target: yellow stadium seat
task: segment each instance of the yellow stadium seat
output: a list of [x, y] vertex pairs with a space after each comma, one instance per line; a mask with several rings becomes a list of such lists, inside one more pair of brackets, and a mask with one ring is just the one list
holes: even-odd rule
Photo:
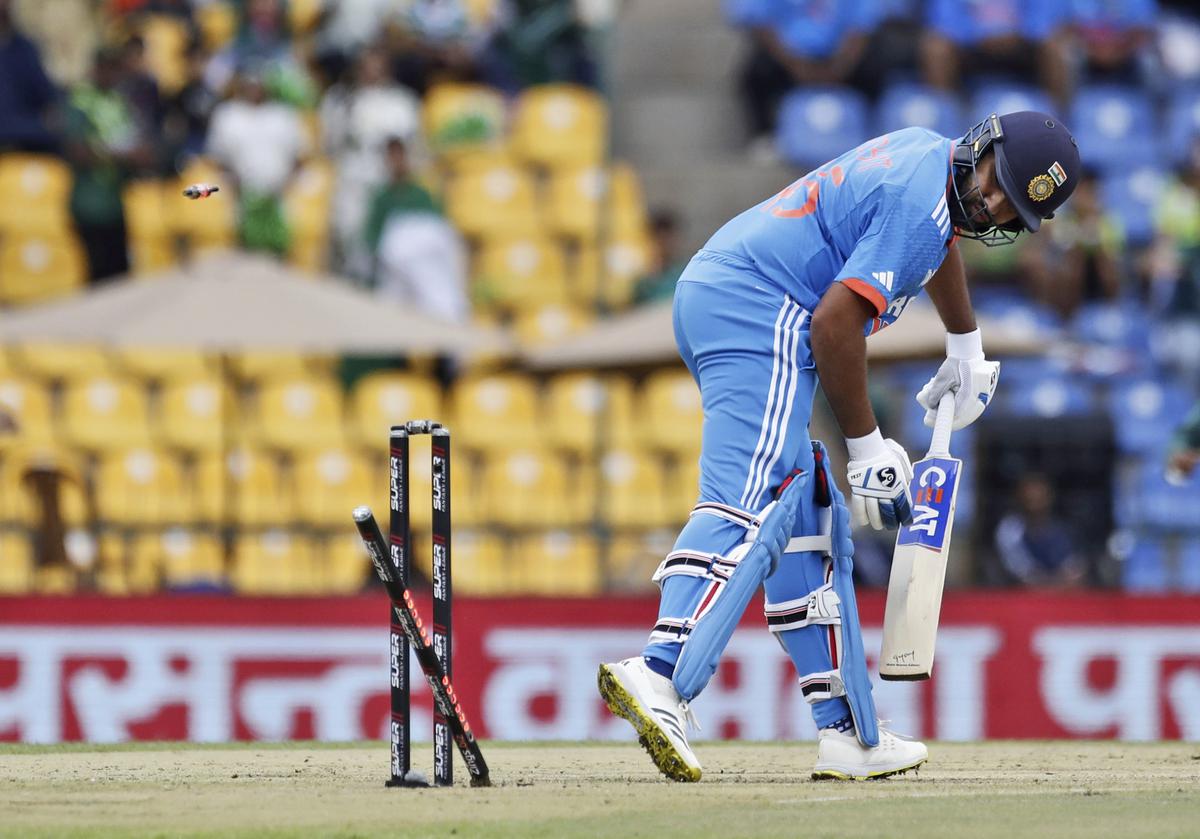
[[346, 450], [336, 448], [301, 454], [295, 462], [293, 477], [296, 490], [298, 516], [304, 524], [314, 526], [345, 527], [350, 512], [354, 507], [372, 502], [375, 482], [365, 457]]
[[513, 119], [512, 140], [515, 153], [532, 164], [547, 167], [597, 163], [604, 157], [607, 141], [607, 107], [602, 97], [587, 88], [569, 84], [547, 84], [526, 88], [518, 98]]
[[25, 533], [11, 532], [2, 532], [0, 536], [0, 595], [18, 595], [30, 593], [34, 584], [34, 560], [32, 546], [29, 538]]
[[552, 445], [579, 456], [590, 456], [598, 445], [628, 447], [635, 442], [635, 423], [633, 387], [625, 377], [604, 377], [588, 372], [558, 374], [547, 383], [545, 429]]
[[478, 84], [444, 83], [433, 86], [425, 96], [422, 109], [422, 123], [427, 145], [435, 154], [452, 158], [498, 144], [503, 136], [506, 122], [506, 104], [501, 93], [494, 89]]
[[153, 578], [169, 589], [208, 589], [222, 587], [226, 576], [224, 552], [220, 539], [216, 535], [188, 528], [177, 527], [158, 532], [143, 532], [134, 541], [131, 554], [131, 578], [136, 576], [139, 590], [146, 591], [143, 586]]
[[530, 534], [517, 539], [512, 550], [513, 579], [519, 583], [520, 591], [540, 595], [571, 596], [585, 596], [599, 594], [603, 585], [603, 576], [598, 547], [592, 537], [567, 531], [552, 530], [544, 533]]
[[314, 543], [313, 550], [317, 580], [318, 593], [330, 595], [352, 594], [362, 591], [375, 576], [369, 557], [357, 533], [352, 530], [348, 534], [343, 526], [338, 532]]
[[63, 439], [70, 444], [87, 450], [104, 450], [133, 448], [147, 444], [150, 440], [147, 393], [138, 381], [114, 377], [99, 376], [78, 378], [68, 382], [62, 393], [62, 414], [60, 420], [60, 431]]
[[619, 531], [610, 542], [607, 558], [607, 590], [629, 593], [649, 593], [657, 590], [651, 578], [661, 562], [673, 548], [678, 532], [676, 528], [662, 528], [645, 531]]
[[699, 466], [699, 449], [691, 452], [678, 454], [667, 474], [667, 513], [680, 527], [686, 520], [699, 498], [700, 471]]
[[470, 596], [510, 594], [515, 590], [513, 575], [503, 540], [493, 533], [487, 531], [455, 529], [452, 542], [452, 574], [455, 593]]
[[320, 593], [319, 582], [313, 559], [313, 545], [300, 535], [280, 530], [272, 530], [261, 534], [243, 535], [235, 541], [231, 579], [237, 593], [245, 595], [307, 595]]
[[520, 343], [528, 346], [555, 342], [581, 331], [593, 321], [591, 313], [578, 306], [551, 303], [523, 310], [517, 316], [513, 326], [515, 335]]
[[478, 239], [525, 237], [537, 235], [539, 227], [538, 205], [534, 182], [531, 176], [519, 168], [508, 166], [498, 166], [488, 169], [466, 172], [452, 179], [446, 194], [447, 215], [464, 235]]
[[602, 516], [607, 524], [615, 528], [653, 528], [675, 523], [667, 512], [665, 483], [662, 462], [636, 449], [615, 449], [603, 453], [599, 464], [601, 501], [600, 506]]
[[546, 219], [552, 233], [576, 240], [591, 242], [603, 236], [627, 237], [644, 235], [646, 228], [646, 214], [640, 187], [634, 170], [627, 163], [618, 163], [609, 167], [590, 165], [553, 170], [548, 181]]
[[70, 169], [62, 159], [48, 155], [6, 153], [0, 155], [0, 194], [5, 198], [0, 203], [0, 233], [5, 237], [18, 234], [31, 234], [60, 239], [73, 228], [68, 204], [73, 178]]
[[340, 386], [335, 381], [314, 377], [268, 381], [259, 388], [252, 439], [266, 446], [287, 450], [310, 451], [315, 447], [338, 446], [344, 441], [343, 413], [343, 400]]
[[176, 381], [210, 375], [214, 372], [216, 364], [214, 357], [196, 349], [186, 349], [125, 347], [114, 350], [112, 359], [118, 370], [132, 376], [152, 381]]
[[[170, 204], [172, 211], [168, 216], [174, 233], [188, 237], [193, 247], [199, 249], [232, 246], [236, 239], [236, 219], [237, 195], [223, 178], [219, 167], [211, 161], [201, 158], [193, 158], [172, 186], [168, 186], [167, 200], [179, 196], [179, 200]], [[195, 200], [186, 200], [181, 197], [182, 190], [195, 183], [216, 183], [221, 186], [221, 191], [206, 198]]]
[[509, 240], [488, 240], [482, 247], [474, 274], [474, 296], [484, 304], [509, 311], [535, 307], [544, 303], [565, 303], [567, 299], [566, 265], [562, 249], [551, 240], [538, 237], [529, 237]]
[[594, 496], [591, 481], [578, 479], [574, 474], [569, 482], [564, 463], [560, 457], [530, 449], [501, 448], [486, 460], [480, 483], [481, 502], [488, 521], [513, 528], [572, 526], [589, 520], [591, 512], [589, 503]]
[[501, 373], [496, 374], [460, 378], [454, 385], [451, 393], [454, 441], [469, 449], [498, 451], [534, 443], [540, 430], [539, 394], [534, 380], [518, 373]]
[[9, 353], [13, 370], [32, 376], [51, 381], [84, 376], [101, 376], [111, 374], [113, 370], [111, 358], [107, 353], [94, 346], [65, 344], [29, 343], [13, 347]]
[[209, 375], [167, 381], [160, 394], [159, 407], [154, 428], [156, 438], [161, 444], [188, 452], [216, 452], [229, 448], [236, 440], [237, 424], [235, 399], [221, 379]]
[[139, 29], [146, 48], [146, 62], [150, 71], [158, 81], [161, 92], [165, 95], [175, 94], [186, 82], [186, 66], [185, 51], [190, 36], [186, 24], [177, 18], [161, 14], [152, 14], [142, 17]]
[[297, 175], [284, 197], [284, 204], [291, 232], [296, 241], [324, 240], [328, 236], [330, 204], [334, 175], [332, 165], [324, 157], [308, 161]]
[[0, 434], [0, 449], [4, 449], [30, 441], [47, 442], [52, 439], [53, 433], [50, 395], [47, 389], [34, 380], [0, 374], [0, 409], [16, 422], [18, 429], [16, 434]]
[[689, 457], [699, 452], [703, 419], [703, 411], [698, 387], [688, 372], [682, 369], [668, 369], [649, 375], [642, 386], [640, 415], [643, 419], [641, 427], [644, 433], [644, 443], [652, 448], [681, 456]]
[[198, 507], [202, 520], [210, 522], [234, 522], [248, 526], [266, 526], [287, 524], [295, 519], [295, 498], [293, 484], [286, 478], [278, 461], [267, 452], [245, 447], [223, 454], [209, 454], [200, 459], [195, 468]]
[[168, 240], [134, 239], [129, 242], [129, 251], [133, 276], [140, 278], [152, 278], [165, 272], [178, 264], [178, 254], [173, 243]]
[[355, 383], [351, 396], [351, 416], [350, 431], [355, 443], [371, 449], [381, 449], [392, 426], [413, 419], [437, 419], [443, 416], [441, 395], [437, 383], [431, 378], [411, 373], [382, 371], [367, 375]]
[[588, 243], [579, 249], [573, 267], [572, 297], [578, 304], [589, 306], [600, 304], [612, 309], [620, 309], [630, 302], [634, 285], [653, 268], [650, 241], [642, 236], [616, 237], [602, 247]]
[[317, 275], [327, 271], [329, 263], [329, 249], [327, 240], [323, 238], [312, 238], [308, 239], [297, 239], [291, 244], [287, 256], [288, 264], [309, 275]]
[[[486, 171], [498, 168], [520, 168], [520, 163], [512, 155], [510, 150], [505, 145], [495, 145], [465, 152], [440, 161], [439, 171], [451, 178], [461, 175]], [[445, 185], [445, 178], [440, 182]]]
[[[451, 506], [454, 526], [472, 527], [484, 522], [484, 512], [479, 486], [470, 478], [478, 472], [473, 462], [459, 445], [452, 429], [452, 445]], [[412, 438], [410, 445], [410, 477], [411, 519], [412, 527], [428, 532], [432, 522], [432, 466], [427, 436]], [[388, 461], [382, 458], [373, 466], [373, 474], [378, 476], [372, 498], [388, 499]]]
[[233, 3], [225, 0], [214, 0], [214, 2], [204, 3], [194, 10], [205, 48], [211, 53], [219, 52], [233, 37], [237, 30], [237, 12]]
[[305, 34], [314, 28], [323, 10], [324, 4], [322, 0], [288, 0], [288, 21], [293, 34]]
[[131, 579], [130, 540], [126, 531], [109, 531], [101, 534], [99, 541], [98, 555], [94, 569], [94, 579], [97, 592], [107, 596], [126, 596], [156, 591], [158, 587], [157, 576], [145, 587], [135, 591]]
[[260, 383], [266, 380], [303, 378], [315, 374], [332, 372], [332, 359], [325, 357], [315, 357], [287, 351], [264, 351], [246, 351], [230, 355], [230, 371], [241, 381], [251, 383]]
[[0, 496], [0, 508], [5, 520], [27, 526], [37, 526], [48, 512], [43, 503], [53, 503], [62, 522], [68, 526], [81, 526], [89, 523], [92, 517], [83, 465], [78, 455], [50, 444], [22, 441], [22, 444], [5, 452], [3, 478], [3, 492]]
[[88, 270], [86, 256], [72, 233], [63, 233], [50, 236], [35, 234], [13, 234], [0, 237], [0, 303], [19, 305], [40, 301], [72, 293], [82, 288], [87, 278]]
[[152, 274], [163, 271], [175, 265], [177, 261], [173, 232], [169, 223], [167, 208], [184, 199], [176, 194], [167, 194], [174, 192], [174, 182], [169, 185], [157, 180], [138, 180], [129, 185], [122, 194], [129, 239], [129, 247], [132, 266], [136, 275]]
[[112, 452], [102, 458], [95, 476], [97, 512], [102, 522], [118, 525], [158, 525], [190, 522], [196, 518], [196, 506], [193, 493], [178, 460], [166, 453], [148, 448], [139, 448], [121, 452]]

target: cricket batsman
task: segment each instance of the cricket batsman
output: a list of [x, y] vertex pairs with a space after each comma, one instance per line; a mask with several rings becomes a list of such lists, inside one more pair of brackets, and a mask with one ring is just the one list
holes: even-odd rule
[[[1042, 112], [990, 115], [957, 140], [915, 127], [891, 132], [851, 150], [726, 223], [693, 258], [683, 273], [674, 296], [674, 332], [681, 355], [700, 387], [704, 413], [698, 502], [671, 551], [652, 576], [662, 589], [658, 618], [640, 655], [599, 667], [599, 689], [611, 712], [630, 721], [658, 769], [677, 781], [698, 781], [703, 771], [684, 730], [696, 722], [689, 707], [714, 673], [732, 632], [760, 584], [765, 586], [766, 623], [793, 662], [820, 734], [813, 778], [860, 779], [888, 776], [915, 768], [928, 759], [926, 746], [881, 728], [874, 708], [853, 588], [850, 522], [891, 529], [911, 520], [910, 461], [902, 446], [880, 433], [867, 393], [866, 336], [892, 324], [924, 287], [946, 328], [946, 360], [917, 396], [930, 426], [942, 395], [955, 393], [954, 429], [972, 424], [991, 402], [1000, 365], [986, 360], [969, 297], [957, 238], [999, 245], [1036, 230], [1071, 195], [1081, 171], [1077, 143], [1064, 125]], [[826, 449], [807, 434], [812, 401], [818, 379], [847, 441], [850, 509], [834, 481]]]

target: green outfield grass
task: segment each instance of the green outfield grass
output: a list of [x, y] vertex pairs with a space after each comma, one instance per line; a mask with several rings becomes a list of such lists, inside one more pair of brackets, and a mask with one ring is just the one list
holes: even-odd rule
[[[1194, 837], [1200, 834], [1200, 745], [1179, 743], [1015, 742], [931, 745], [931, 763], [918, 774], [868, 784], [808, 781], [814, 744], [700, 743], [696, 749], [707, 771], [700, 784], [682, 785], [661, 779], [636, 744], [484, 744], [496, 785], [489, 789], [470, 789], [460, 763], [456, 789], [385, 790], [387, 750], [381, 743], [330, 744], [308, 743], [209, 745], [183, 744], [0, 746], [0, 836], [240, 836], [677, 837], [968, 837], [1080, 837]], [[413, 755], [416, 768], [431, 770], [428, 746]]]

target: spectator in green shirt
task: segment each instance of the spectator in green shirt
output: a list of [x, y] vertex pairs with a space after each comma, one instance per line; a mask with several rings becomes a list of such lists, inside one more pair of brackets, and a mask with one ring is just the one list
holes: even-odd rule
[[364, 230], [365, 239], [372, 254], [376, 256], [386, 223], [395, 216], [408, 213], [427, 213], [442, 215], [441, 205], [429, 191], [419, 184], [412, 175], [407, 146], [403, 139], [394, 136], [386, 142], [386, 163], [389, 175], [388, 181], [374, 192], [371, 198]]
[[650, 222], [653, 251], [649, 273], [637, 281], [633, 291], [633, 301], [635, 305], [672, 299], [676, 283], [687, 263], [686, 259], [680, 257], [678, 220], [674, 212], [662, 208], [653, 214]]

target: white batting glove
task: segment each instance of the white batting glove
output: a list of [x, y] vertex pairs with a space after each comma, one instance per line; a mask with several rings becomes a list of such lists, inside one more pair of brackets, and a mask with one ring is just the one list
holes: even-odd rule
[[916, 399], [925, 410], [924, 425], [933, 427], [939, 401], [946, 392], [955, 393], [954, 431], [972, 424], [979, 417], [990, 403], [997, 385], [1000, 363], [985, 360], [979, 330], [969, 334], [947, 334], [947, 357], [936, 373], [917, 394]]
[[883, 439], [877, 429], [872, 435], [847, 441], [851, 459], [846, 470], [851, 492], [851, 510], [853, 522], [857, 527], [869, 523], [875, 530], [892, 529], [912, 521], [912, 507], [909, 485], [913, 475], [911, 463], [903, 447], [892, 439]]

